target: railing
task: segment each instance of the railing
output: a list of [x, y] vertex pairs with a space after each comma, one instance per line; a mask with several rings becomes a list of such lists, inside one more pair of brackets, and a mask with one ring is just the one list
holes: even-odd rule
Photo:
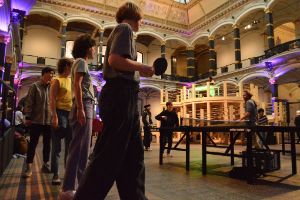
[[[58, 58], [44, 57], [37, 56], [33, 55], [25, 55], [24, 53], [23, 58], [23, 62], [31, 64], [36, 64], [48, 66], [56, 67], [59, 59]], [[101, 70], [103, 66], [102, 65], [92, 64], [94, 63], [89, 63], [88, 66], [89, 66], [89, 70], [93, 71], [97, 71]]]
[[268, 58], [281, 53], [287, 51], [294, 50], [292, 49], [300, 48], [300, 39], [295, 40], [291, 41], [281, 44], [280, 44], [276, 46], [265, 51], [265, 58]]

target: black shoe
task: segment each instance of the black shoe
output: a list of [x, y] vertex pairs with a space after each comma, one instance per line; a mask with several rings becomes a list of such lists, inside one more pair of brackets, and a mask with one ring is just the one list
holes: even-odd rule
[[58, 175], [54, 175], [52, 179], [52, 185], [60, 185], [61, 183], [61, 181]]
[[44, 163], [41, 169], [42, 172], [45, 173], [51, 173], [51, 171], [49, 165], [46, 163]]

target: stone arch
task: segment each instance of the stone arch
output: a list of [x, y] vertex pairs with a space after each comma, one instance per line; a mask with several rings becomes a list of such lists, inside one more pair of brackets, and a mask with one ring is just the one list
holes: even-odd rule
[[205, 37], [209, 38], [207, 37], [209, 37], [209, 33], [208, 32], [206, 33], [202, 33], [191, 41], [191, 45], [194, 46], [197, 44], [198, 43], [196, 43], [198, 39]]
[[56, 11], [45, 8], [32, 8], [29, 13], [29, 15], [32, 14], [48, 14], [56, 18], [60, 21], [62, 22], [66, 19], [65, 18], [61, 13], [56, 12]]
[[164, 38], [158, 34], [154, 32], [147, 30], [142, 30], [138, 32], [137, 35], [137, 36], [140, 35], [147, 35], [151, 36], [155, 38], [161, 42], [165, 41], [164, 40]]
[[236, 17], [235, 24], [239, 24], [244, 18], [246, 16], [258, 10], [263, 10], [265, 9], [265, 5], [263, 4], [256, 4], [258, 5], [253, 5], [253, 6], [244, 11]]
[[78, 15], [79, 16], [71, 16], [66, 18], [66, 22], [68, 22], [79, 21], [88, 23], [96, 27], [96, 28], [103, 29], [102, 24], [101, 26], [100, 22], [95, 21], [94, 19]]
[[211, 36], [220, 28], [225, 25], [229, 25], [227, 24], [232, 25], [234, 24], [234, 21], [232, 20], [227, 20], [225, 21], [224, 21], [216, 25], [210, 32], [209, 36]]
[[253, 73], [245, 75], [246, 76], [242, 76], [238, 82], [238, 84], [243, 84], [244, 82], [245, 81], [252, 78], [259, 77], [265, 77], [269, 79], [271, 77], [266, 73], [268, 72], [263, 71], [260, 71]]

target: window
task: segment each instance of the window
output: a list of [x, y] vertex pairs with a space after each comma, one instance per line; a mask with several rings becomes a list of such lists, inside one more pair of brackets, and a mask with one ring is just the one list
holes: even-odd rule
[[143, 53], [139, 52], [137, 52], [137, 62], [143, 63]]
[[176, 2], [184, 4], [188, 4], [191, 0], [173, 0]]
[[66, 49], [65, 56], [68, 58], [73, 58], [72, 53], [73, 48], [74, 44], [74, 41], [67, 41], [66, 44]]
[[[102, 48], [102, 65], [104, 62], [105, 55], [106, 51], [106, 47], [107, 49], [106, 45], [103, 45]], [[100, 54], [100, 46], [98, 46], [98, 58]]]

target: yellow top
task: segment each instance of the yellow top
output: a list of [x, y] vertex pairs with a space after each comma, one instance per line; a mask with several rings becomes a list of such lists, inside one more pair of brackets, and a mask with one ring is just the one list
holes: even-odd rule
[[59, 84], [58, 92], [56, 98], [56, 108], [58, 109], [70, 111], [72, 107], [72, 101], [71, 84], [71, 78], [57, 77], [56, 80], [58, 80]]

